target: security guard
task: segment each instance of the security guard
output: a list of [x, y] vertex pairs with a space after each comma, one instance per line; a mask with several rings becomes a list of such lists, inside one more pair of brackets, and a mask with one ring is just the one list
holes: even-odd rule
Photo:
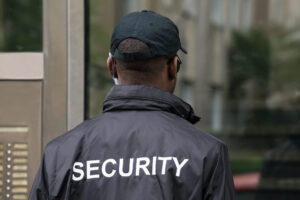
[[108, 68], [116, 84], [109, 93], [104, 103], [102, 114], [90, 120], [84, 122], [72, 130], [49, 143], [44, 152], [40, 168], [34, 182], [29, 199], [34, 200], [160, 200], [222, 200], [233, 200], [235, 195], [227, 148], [221, 141], [193, 126], [200, 119], [194, 113], [192, 107], [172, 94], [176, 83], [176, 75], [179, 70], [181, 62], [177, 54], [178, 50], [186, 51], [181, 45], [178, 29], [171, 20], [152, 11], [143, 11], [129, 14], [122, 18], [115, 28], [111, 41], [110, 55], [107, 61]]

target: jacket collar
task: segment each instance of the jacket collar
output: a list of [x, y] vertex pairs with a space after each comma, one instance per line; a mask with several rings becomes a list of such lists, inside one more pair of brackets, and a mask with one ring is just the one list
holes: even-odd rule
[[113, 87], [108, 94], [105, 101], [104, 100], [103, 112], [115, 111], [128, 110], [147, 110], [151, 111], [158, 110], [170, 112], [179, 116], [185, 119], [194, 124], [200, 120], [200, 118], [194, 114], [194, 112], [191, 106], [179, 98], [175, 96], [170, 93], [157, 88], [152, 87], [143, 85], [119, 85]]

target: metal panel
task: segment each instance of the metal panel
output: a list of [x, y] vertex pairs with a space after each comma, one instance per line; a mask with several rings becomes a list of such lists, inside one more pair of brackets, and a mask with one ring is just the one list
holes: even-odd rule
[[39, 80], [43, 78], [43, 54], [41, 53], [0, 53], [0, 79], [13, 80], [21, 80], [19, 79], [26, 80]]
[[83, 121], [84, 105], [84, 1], [80, 0], [68, 0], [68, 124], [67, 126], [69, 131], [78, 124]]
[[0, 103], [0, 182], [0, 199], [27, 199], [28, 192], [33, 182], [34, 177], [39, 165], [39, 160], [41, 156], [41, 135], [42, 91], [42, 81], [0, 81], [0, 90], [1, 94]]
[[84, 6], [82, 0], [52, 0], [50, 1], [44, 0], [44, 56], [45, 70], [44, 82], [43, 127], [43, 147], [51, 140], [67, 131], [83, 121], [84, 107], [84, 88], [83, 86], [84, 78]]
[[43, 14], [44, 18], [44, 38], [43, 36], [44, 44], [44, 74], [43, 107], [43, 147], [52, 139], [67, 131], [67, 59], [67, 0], [43, 0], [44, 12]]

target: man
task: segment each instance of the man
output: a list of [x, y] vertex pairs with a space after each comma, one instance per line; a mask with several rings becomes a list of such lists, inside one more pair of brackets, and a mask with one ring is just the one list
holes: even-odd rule
[[156, 200], [160, 199], [171, 200], [176, 199], [183, 200], [234, 199], [234, 192], [231, 171], [226, 147], [222, 142], [193, 126], [199, 119], [188, 104], [172, 94], [175, 87], [177, 74], [181, 63], [177, 55], [178, 50], [186, 51], [182, 48], [177, 27], [172, 21], [165, 17], [150, 11], [143, 11], [129, 14], [122, 18], [115, 28], [111, 41], [111, 51], [107, 63], [108, 69], [118, 85], [113, 87], [105, 100], [103, 108], [103, 114], [81, 124], [74, 129], [50, 142], [45, 149], [41, 165], [32, 188], [30, 199], [96, 200], [100, 199], [107, 200]]

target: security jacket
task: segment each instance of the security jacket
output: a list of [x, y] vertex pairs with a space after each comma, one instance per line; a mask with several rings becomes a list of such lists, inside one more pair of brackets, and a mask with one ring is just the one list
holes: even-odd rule
[[138, 86], [120, 85], [112, 88], [105, 101], [102, 114], [90, 120], [86, 121], [67, 133], [55, 139], [47, 145], [42, 158], [41, 165], [34, 182], [29, 199], [34, 200], [176, 200], [234, 200], [234, 190], [232, 176], [226, 147], [222, 142], [192, 125], [200, 119], [195, 116], [191, 107], [180, 99], [169, 93], [149, 86]]

